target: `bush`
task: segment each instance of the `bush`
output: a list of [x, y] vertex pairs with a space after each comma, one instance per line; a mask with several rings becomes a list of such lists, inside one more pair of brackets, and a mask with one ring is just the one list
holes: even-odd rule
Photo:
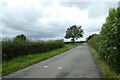
[[120, 66], [119, 68], [120, 64], [120, 7], [119, 7], [115, 9], [110, 9], [108, 17], [106, 18], [106, 22], [103, 24], [102, 29], [99, 35], [99, 37], [97, 37], [93, 36], [89, 41], [88, 39], [88, 42], [92, 47], [98, 51], [100, 55], [109, 65], [113, 67], [113, 68], [116, 72], [120, 72]]
[[24, 42], [21, 42], [17, 43], [19, 42], [10, 41], [6, 41], [2, 42], [2, 57], [3, 61], [6, 60], [21, 56], [30, 54], [34, 54], [38, 53], [39, 54], [49, 51], [54, 50], [60, 48], [61, 48], [65, 45], [64, 44], [63, 40], [57, 40], [53, 41], [41, 42], [26, 42], [28, 41]]
[[98, 48], [97, 43], [99, 40], [99, 35], [97, 34], [92, 34], [94, 35], [90, 35], [90, 39], [89, 40], [87, 39], [88, 44], [92, 46], [91, 47], [97, 50]]
[[120, 66], [120, 51], [119, 53], [120, 49], [119, 47], [120, 45], [120, 41], [118, 41], [119, 39], [119, 37], [118, 37], [120, 34], [118, 34], [120, 31], [118, 29], [120, 26], [120, 17], [118, 15], [118, 11], [120, 14], [120, 7], [116, 9], [110, 9], [109, 14], [109, 16], [107, 18], [105, 23], [103, 24], [102, 29], [100, 33], [99, 49], [99, 51], [100, 55], [104, 58], [109, 65], [113, 66], [113, 68], [117, 71], [115, 72], [120, 72], [120, 68], [117, 66]]
[[86, 41], [90, 40], [94, 35], [98, 35], [97, 34], [94, 34], [90, 35], [90, 36], [86, 38]]

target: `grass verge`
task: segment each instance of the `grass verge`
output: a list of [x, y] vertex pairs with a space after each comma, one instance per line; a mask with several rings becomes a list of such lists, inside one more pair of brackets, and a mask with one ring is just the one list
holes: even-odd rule
[[120, 74], [115, 73], [113, 69], [103, 60], [97, 52], [97, 51], [92, 48], [89, 46], [89, 48], [92, 53], [92, 54], [94, 57], [97, 63], [100, 70], [104, 77], [105, 78], [115, 78], [115, 80], [120, 80]]
[[52, 51], [47, 52], [43, 54], [34, 54], [21, 57], [15, 58], [13, 59], [2, 63], [2, 76], [4, 76], [10, 73], [18, 70], [26, 67], [36, 63], [44, 60], [56, 55], [66, 51], [77, 46], [78, 45], [74, 45], [68, 44], [66, 45], [62, 48], [57, 49]]

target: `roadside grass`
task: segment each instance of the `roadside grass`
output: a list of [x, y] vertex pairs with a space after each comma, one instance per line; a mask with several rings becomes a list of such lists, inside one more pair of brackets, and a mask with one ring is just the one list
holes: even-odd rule
[[12, 59], [13, 60], [6, 61], [2, 63], [2, 76], [4, 76], [8, 74], [16, 71], [31, 65], [44, 60], [56, 55], [57, 55], [68, 50], [77, 46], [78, 45], [67, 44], [62, 48], [61, 48], [51, 51], [41, 54], [36, 54], [28, 55], [16, 58]]
[[115, 73], [113, 69], [103, 60], [97, 52], [97, 51], [92, 48], [89, 46], [89, 48], [92, 53], [92, 54], [94, 57], [96, 61], [101, 72], [102, 73], [104, 78], [115, 78], [115, 80], [120, 80], [120, 74]]

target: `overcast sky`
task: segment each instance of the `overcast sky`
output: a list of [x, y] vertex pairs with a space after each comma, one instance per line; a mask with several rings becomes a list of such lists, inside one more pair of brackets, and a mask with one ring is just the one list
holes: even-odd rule
[[91, 34], [95, 33], [99, 33], [102, 25], [105, 21], [106, 18], [108, 14], [109, 9], [118, 6], [118, 3], [116, 2], [75, 2], [67, 0], [66, 2], [61, 1], [43, 0], [44, 1], [40, 0], [1, 0], [0, 3], [0, 15], [1, 17], [0, 24], [2, 27], [2, 33], [0, 30], [0, 36], [7, 37], [13, 37], [19, 34], [24, 34], [28, 37], [30, 38], [41, 39], [59, 39], [64, 38], [65, 33], [67, 28], [72, 25], [80, 25], [84, 31], [84, 37], [81, 39], [79, 40], [84, 40], [85, 38]]

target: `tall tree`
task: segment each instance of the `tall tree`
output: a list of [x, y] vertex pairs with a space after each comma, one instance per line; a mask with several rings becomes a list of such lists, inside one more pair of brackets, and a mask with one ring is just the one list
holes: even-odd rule
[[66, 35], [64, 37], [67, 39], [72, 38], [71, 41], [74, 42], [75, 42], [75, 38], [77, 41], [78, 38], [83, 37], [83, 29], [81, 29], [81, 26], [72, 25], [72, 27], [71, 25], [68, 29], [67, 27]]

